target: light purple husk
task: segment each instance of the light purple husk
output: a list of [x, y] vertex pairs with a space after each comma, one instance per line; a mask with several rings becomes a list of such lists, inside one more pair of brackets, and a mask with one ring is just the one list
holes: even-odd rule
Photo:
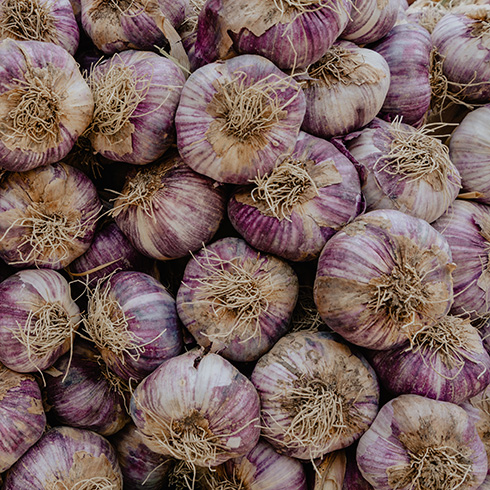
[[[211, 240], [218, 229], [225, 213], [226, 200], [225, 189], [209, 178], [196, 172], [186, 165], [178, 155], [172, 154], [152, 165], [128, 174], [122, 193], [115, 201], [113, 215], [118, 226], [135, 248], [145, 256], [159, 260], [166, 260], [184, 257], [200, 248]], [[131, 186], [137, 184], [138, 180], [144, 199], [132, 202], [128, 197], [129, 206], [125, 204], [125, 195], [131, 192]], [[154, 191], [150, 190], [147, 195], [145, 190], [148, 182], [152, 182]]]
[[158, 453], [151, 451], [143, 441], [142, 437], [134, 423], [130, 422], [121, 430], [109, 439], [116, 450], [119, 463], [122, 472], [124, 487], [133, 490], [163, 490], [167, 476], [173, 463], [171, 459]]
[[[286, 153], [293, 148], [305, 115], [306, 105], [305, 98], [300, 86], [296, 81], [278, 69], [271, 61], [256, 55], [241, 55], [228, 60], [211, 63], [195, 71], [188, 79], [183, 89], [175, 119], [177, 134], [177, 144], [182, 158], [193, 170], [221, 182], [237, 184], [246, 184], [258, 174], [264, 175], [273, 168], [278, 157]], [[241, 83], [246, 88], [256, 83], [258, 87], [272, 85], [268, 90], [269, 97], [284, 109], [284, 114], [271, 128], [259, 134], [253, 134], [242, 141], [220, 129], [219, 118], [213, 115], [216, 95], [220, 86], [230, 83], [234, 80]]]
[[486, 103], [490, 101], [490, 68], [489, 64], [490, 58], [490, 32], [488, 25], [490, 18], [490, 5], [469, 5], [463, 10], [446, 14], [438, 23], [432, 32], [432, 41], [439, 54], [444, 58], [443, 71], [449, 81], [459, 84], [470, 84], [470, 86], [463, 89], [460, 95], [470, 102]]
[[352, 10], [350, 15], [351, 19], [339, 37], [359, 44], [367, 44], [377, 41], [385, 36], [394, 26], [398, 16], [401, 0], [354, 0]]
[[[122, 66], [132, 71], [132, 77], [143, 97], [120, 130], [114, 134], [110, 133], [106, 135], [98, 130], [96, 126], [87, 134], [95, 151], [110, 160], [121, 161], [137, 165], [142, 165], [150, 163], [161, 157], [174, 141], [174, 119], [181, 92], [185, 79], [183, 72], [174, 62], [155, 53], [132, 50], [128, 50], [121, 53], [116, 54], [110, 59], [93, 68], [90, 75], [90, 84], [103, 84], [103, 77], [111, 68]], [[95, 113], [98, 102], [102, 107], [111, 101], [101, 100], [96, 97]]]
[[[104, 334], [99, 333], [97, 319], [92, 312], [93, 307], [100, 298], [97, 294], [91, 296], [86, 321], [91, 324], [95, 334], [90, 335], [97, 346], [107, 366], [125, 381], [133, 380], [138, 382], [148, 375], [164, 361], [179, 354], [182, 348], [182, 334], [178, 320], [174, 299], [161, 283], [148, 274], [134, 271], [121, 271], [114, 274], [106, 282], [99, 286], [103, 293], [108, 292], [108, 297], [118, 303], [107, 315], [109, 321], [117, 321], [123, 313], [126, 321], [126, 329], [130, 344], [127, 351], [121, 352], [105, 340]], [[115, 330], [122, 327], [114, 326]]]
[[230, 475], [237, 474], [242, 483], [258, 490], [307, 490], [307, 485], [305, 472], [302, 463], [296, 459], [277, 453], [273, 447], [262, 438], [255, 447], [244, 456], [230, 460], [225, 463], [226, 472]]
[[[25, 172], [10, 172], [0, 184], [0, 256], [7, 264], [20, 268], [26, 268], [34, 266], [41, 268], [61, 269], [88, 250], [94, 235], [101, 204], [94, 184], [84, 173], [62, 162], [44, 166]], [[38, 240], [53, 227], [53, 223], [59, 223], [57, 235], [47, 244]], [[39, 221], [46, 223], [45, 227], [39, 225]], [[38, 222], [32, 221], [34, 217]]]
[[[158, 431], [170, 426], [176, 432], [169, 437], [171, 451], [175, 453], [175, 447], [171, 442], [174, 437], [180, 442], [178, 425], [179, 421], [187, 420], [192, 415], [206, 422], [208, 433], [203, 433], [204, 440], [212, 437], [211, 442], [217, 445], [217, 451], [214, 456], [209, 454], [200, 457], [198, 448], [195, 465], [209, 467], [219, 465], [230, 459], [246, 454], [257, 445], [260, 434], [259, 422], [260, 404], [258, 394], [251, 382], [228, 361], [219, 355], [211, 353], [205, 354], [196, 349], [163, 362], [157, 369], [137, 386], [131, 399], [130, 412], [132, 419], [142, 434], [145, 442], [150, 448], [163, 454], [170, 452], [158, 444]], [[191, 423], [190, 429], [196, 431]], [[185, 431], [185, 426], [179, 430]], [[183, 459], [183, 452], [179, 459]]]
[[[31, 17], [35, 18], [35, 12], [39, 11], [47, 14], [41, 19], [46, 19], [47, 25], [39, 26], [39, 31], [34, 38], [34, 33], [30, 34], [26, 29], [16, 28], [14, 24], [9, 31], [0, 32], [0, 40], [7, 38], [17, 39], [22, 41], [29, 40], [48, 42], [61, 46], [73, 56], [78, 48], [79, 38], [79, 29], [70, 0], [37, 0], [38, 7], [33, 8], [33, 12], [30, 12]], [[3, 10], [6, 0], [0, 0], [0, 19], [6, 15]], [[49, 29], [49, 33], [43, 36], [43, 28]], [[24, 13], [28, 16], [30, 14]]]
[[453, 272], [454, 292], [454, 302], [450, 311], [455, 314], [466, 314], [475, 320], [490, 313], [490, 266], [489, 257], [490, 235], [490, 206], [458, 199], [453, 204], [443, 216], [433, 223], [434, 228], [440, 232], [448, 242], [456, 268]]
[[[314, 289], [315, 303], [322, 318], [328, 326], [354, 344], [377, 350], [384, 350], [403, 344], [408, 335], [426, 325], [433, 324], [448, 313], [453, 300], [453, 287], [451, 273], [454, 267], [449, 246], [445, 238], [424, 220], [412, 217], [396, 210], [375, 210], [358, 217], [328, 241], [320, 255]], [[374, 308], [372, 302], [380, 300], [373, 283], [384, 277], [390, 277], [396, 269], [411, 262], [421, 279], [420, 283], [426, 294], [437, 295], [438, 301], [425, 306], [427, 311], [410, 311], [410, 318], [391, 318], [386, 305]]]
[[[423, 219], [431, 223], [445, 213], [456, 198], [461, 188], [461, 178], [457, 167], [451, 162], [449, 157], [443, 161], [441, 155], [439, 167], [431, 172], [427, 172], [421, 177], [414, 171], [413, 176], [408, 172], [399, 171], [389, 156], [392, 143], [396, 138], [397, 123], [391, 124], [376, 118], [368, 127], [345, 138], [348, 150], [364, 169], [360, 174], [362, 191], [369, 211], [377, 209], [395, 209], [415, 217]], [[408, 135], [416, 132], [415, 128], [400, 122], [399, 129]], [[444, 164], [447, 175], [446, 179], [439, 178], [439, 172]], [[406, 161], [410, 163], [410, 158], [407, 154]], [[432, 151], [428, 146], [427, 152]]]
[[81, 256], [69, 264], [69, 274], [74, 277], [79, 278], [88, 284], [93, 284], [102, 279], [108, 276], [115, 271], [120, 271], [129, 270], [150, 273], [153, 261], [144, 256], [133, 247], [128, 239], [114, 222], [110, 222], [96, 233], [89, 249]]
[[[60, 273], [50, 270], [23, 270], [9, 277], [0, 284], [0, 316], [2, 320], [0, 324], [0, 362], [18, 372], [34, 372], [48, 368], [62, 355], [68, 351], [73, 340], [73, 334], [81, 320], [79, 308], [71, 297], [69, 284]], [[33, 336], [32, 331], [39, 318], [39, 308], [47, 305], [60, 305], [66, 314], [66, 338], [47, 352], [38, 355], [33, 347], [28, 347], [25, 343], [21, 343], [19, 339], [28, 336], [33, 343]], [[38, 329], [46, 328], [50, 326], [44, 321]], [[20, 335], [21, 330], [25, 335]]]
[[[439, 343], [432, 347], [428, 341], [418, 350], [411, 348], [409, 341], [394, 349], [382, 351], [372, 351], [368, 356], [368, 360], [375, 370], [381, 383], [395, 396], [412, 393], [434, 399], [460, 404], [478, 393], [490, 383], [490, 356], [484, 347], [481, 339], [477, 330], [469, 324], [469, 320], [461, 320], [461, 324], [454, 323], [454, 337], [447, 340], [448, 350], [453, 353], [450, 361], [444, 353], [444, 347]], [[437, 329], [437, 323], [432, 329]]]
[[383, 56], [390, 67], [391, 79], [390, 86], [381, 111], [382, 117], [391, 120], [397, 116], [403, 117], [403, 122], [414, 125], [420, 123], [430, 106], [431, 92], [429, 77], [430, 53], [432, 49], [432, 43], [430, 35], [427, 30], [417, 24], [407, 24], [396, 25], [388, 34], [379, 41], [368, 47]]
[[[88, 126], [92, 118], [93, 108], [93, 99], [90, 89], [83, 78], [73, 57], [63, 48], [54, 44], [37, 41], [17, 41], [5, 38], [0, 44], [0, 58], [2, 62], [0, 66], [0, 102], [3, 109], [0, 118], [2, 129], [0, 136], [0, 169], [23, 172], [48, 164], [58, 162], [68, 154], [78, 138]], [[37, 132], [31, 137], [32, 128], [23, 130], [9, 114], [12, 108], [11, 99], [15, 100], [14, 90], [22, 89], [25, 83], [27, 87], [32, 85], [33, 75], [38, 77], [38, 84], [53, 93], [53, 100], [42, 99], [52, 113], [42, 117], [57, 118], [57, 125], [49, 127], [50, 118], [46, 123], [48, 128], [55, 133], [56, 140], [49, 142], [47, 138], [39, 140]], [[28, 93], [24, 88], [19, 101], [29, 101]], [[40, 132], [45, 136], [49, 136], [47, 132]]]
[[[241, 362], [254, 361], [268, 351], [287, 330], [299, 293], [298, 279], [292, 268], [284, 261], [271, 255], [258, 252], [240, 238], [222, 238], [198, 252], [188, 263], [177, 296], [177, 311], [184, 325], [201, 346], [208, 348], [228, 359]], [[254, 288], [255, 297], [250, 297], [251, 304], [259, 310], [258, 317], [250, 319], [238, 312], [244, 308], [220, 307], [224, 297], [205, 290], [205, 284], [220, 281], [219, 272], [226, 271], [239, 279], [244, 279], [233, 269], [233, 265], [247, 271], [257, 283], [265, 282]], [[228, 334], [234, 328], [233, 335]]]
[[43, 408], [41, 391], [34, 377], [16, 372], [4, 367], [0, 364], [1, 379], [0, 384], [0, 417], [2, 421], [0, 432], [0, 474], [8, 469], [41, 437], [46, 425], [46, 416]]
[[[382, 107], [390, 86], [390, 70], [388, 64], [382, 56], [374, 51], [362, 48], [348, 41], [336, 41], [330, 50], [342, 48], [349, 54], [349, 58], [359, 64], [356, 68], [344, 72], [333, 64], [332, 72], [340, 71], [340, 80], [336, 79], [336, 73], [332, 73], [332, 77], [327, 84], [322, 75], [314, 77], [311, 72], [317, 65], [308, 68], [307, 73], [298, 75], [296, 79], [301, 83], [307, 104], [305, 116], [302, 126], [302, 130], [319, 137], [330, 138], [344, 135], [360, 128], [371, 122], [379, 112]], [[329, 56], [329, 50], [324, 57]], [[325, 60], [322, 58], [319, 63]]]
[[[303, 460], [312, 461], [336, 450], [346, 448], [359, 438], [368, 428], [374, 419], [378, 410], [379, 394], [379, 385], [374, 371], [361, 353], [351, 348], [335, 333], [299, 331], [286, 335], [277, 342], [271, 350], [259, 359], [252, 373], [251, 379], [259, 394], [261, 402], [261, 417], [262, 435], [279, 453]], [[342, 427], [337, 429], [332, 427], [322, 440], [316, 439], [314, 445], [302, 439], [301, 434], [289, 434], [288, 431], [299, 410], [305, 411], [308, 406], [302, 406], [301, 398], [296, 398], [297, 404], [287, 406], [296, 389], [302, 388], [307, 381], [318, 383], [342, 398]]]
[[169, 44], [176, 42], [173, 36], [175, 30], [183, 21], [185, 17], [185, 0], [170, 1], [166, 0], [139, 0], [131, 2], [128, 6], [122, 8], [117, 4], [111, 4], [104, 0], [81, 0], [81, 21], [84, 29], [97, 47], [107, 54], [112, 54], [130, 49], [134, 49], [151, 51], [158, 47], [168, 48]]
[[50, 414], [54, 416], [59, 424], [84, 429], [88, 429], [105, 436], [111, 435], [122, 429], [129, 419], [125, 402], [129, 402], [129, 392], [124, 393], [117, 389], [109, 380], [106, 374], [107, 370], [96, 348], [84, 341], [76, 341], [71, 352], [67, 353], [57, 360], [51, 368], [44, 374], [46, 399]]
[[[377, 490], [393, 490], [394, 483], [389, 483], [389, 475], [391, 471], [409, 470], [411, 461], [408, 451], [419, 451], [418, 457], [422, 455], [426, 448], [443, 448], [457, 452], [464, 451], [464, 461], [470, 463], [469, 477], [462, 488], [470, 490], [478, 488], [486, 476], [488, 463], [484, 446], [477, 432], [474, 424], [461, 407], [452, 403], [434, 400], [416, 395], [402, 395], [391, 400], [382, 407], [373, 423], [359, 441], [357, 452], [357, 463], [364, 478]], [[441, 464], [439, 471], [443, 474], [445, 464]], [[444, 473], [448, 473], [453, 469], [449, 466]], [[424, 488], [424, 482], [419, 480], [419, 484]]]
[[[287, 215], [278, 217], [271, 214], [269, 206], [265, 200], [260, 200], [253, 194], [255, 185], [237, 188], [228, 203], [228, 215], [232, 224], [244, 239], [254, 247], [262, 251], [274, 254], [289, 260], [298, 261], [312, 260], [318, 257], [325, 243], [340, 229], [361, 212], [362, 200], [359, 177], [353, 164], [328, 141], [300, 132], [295, 147], [289, 154], [292, 158], [314, 164], [307, 171], [315, 184], [317, 192], [311, 190], [304, 193], [305, 198], [301, 200], [291, 208], [286, 207]], [[283, 160], [284, 156], [277, 161], [278, 166]]]
[[59, 426], [51, 429], [32, 447], [23, 456], [5, 475], [3, 490], [45, 490], [48, 484], [52, 485], [59, 481], [64, 483], [67, 488], [72, 488], [78, 482], [85, 481], [90, 478], [106, 479], [110, 481], [110, 488], [116, 490], [122, 490], [122, 477], [115, 450], [103, 436], [91, 431], [63, 426]]
[[346, 449], [346, 468], [343, 485], [341, 490], [373, 490], [373, 487], [364, 478], [361, 473], [357, 464], [356, 458], [357, 442]]
[[453, 133], [449, 143], [450, 157], [461, 174], [463, 189], [468, 192], [475, 192], [474, 200], [490, 205], [490, 105], [486, 105], [468, 113]]
[[[338, 37], [347, 24], [352, 7], [351, 0], [333, 0], [322, 6], [318, 3], [306, 7], [304, 13], [281, 2], [264, 2], [260, 0], [208, 0], [199, 15], [195, 48], [196, 56], [203, 65], [238, 54], [258, 54], [270, 60], [282, 69], [287, 69], [304, 67], [319, 60]], [[284, 13], [279, 9], [278, 4], [283, 5]]]

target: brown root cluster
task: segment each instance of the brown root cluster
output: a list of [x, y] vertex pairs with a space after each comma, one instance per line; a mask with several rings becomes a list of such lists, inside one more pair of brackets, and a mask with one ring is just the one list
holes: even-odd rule
[[[300, 14], [311, 12], [316, 10], [327, 9], [339, 14], [343, 13], [346, 9], [343, 1], [329, 0], [273, 0], [275, 6], [283, 15], [291, 11]], [[349, 0], [349, 3], [354, 3], [350, 0]]]
[[45, 486], [46, 490], [118, 490], [120, 487], [112, 480], [106, 477], [91, 477], [93, 478], [84, 479], [72, 484], [68, 485], [64, 482], [60, 480], [54, 482], [50, 482]]
[[310, 331], [312, 332], [320, 330], [321, 327], [325, 325], [319, 313], [314, 301], [312, 288], [307, 286], [300, 286], [299, 291], [299, 295], [297, 303], [291, 319], [291, 325], [290, 332], [305, 331]]
[[257, 175], [253, 181], [254, 187], [251, 194], [253, 200], [264, 202], [272, 215], [281, 221], [285, 219], [291, 221], [290, 217], [294, 207], [304, 202], [314, 196], [318, 195], [318, 190], [314, 180], [308, 170], [311, 162], [295, 159], [291, 156], [289, 156], [273, 169], [271, 173], [263, 176]]

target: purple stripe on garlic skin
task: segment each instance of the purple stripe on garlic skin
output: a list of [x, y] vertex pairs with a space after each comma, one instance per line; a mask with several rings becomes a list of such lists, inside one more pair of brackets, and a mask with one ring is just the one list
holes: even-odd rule
[[452, 403], [433, 400], [416, 395], [401, 395], [383, 406], [369, 429], [360, 439], [357, 451], [357, 461], [362, 474], [376, 490], [385, 490], [419, 488], [435, 490], [448, 490], [458, 488], [466, 490], [475, 489], [483, 482], [487, 473], [487, 458], [484, 446], [473, 423], [462, 408]]
[[313, 460], [333, 451], [347, 447], [360, 437], [367, 430], [378, 410], [379, 387], [374, 371], [360, 354], [354, 352], [334, 334], [323, 332], [295, 332], [280, 339], [271, 350], [260, 359], [254, 369], [251, 379], [260, 396], [262, 436], [280, 453], [303, 460]]
[[119, 464], [123, 477], [124, 487], [133, 490], [163, 490], [166, 478], [172, 464], [172, 460], [158, 453], [151, 451], [144, 443], [142, 437], [134, 423], [130, 422], [121, 430], [109, 439], [116, 450]]
[[9, 265], [26, 268], [33, 266], [42, 268], [61, 269], [86, 252], [90, 245], [95, 231], [96, 223], [101, 206], [95, 186], [89, 178], [80, 171], [62, 162], [33, 169], [27, 172], [9, 172], [0, 184], [0, 255]]
[[454, 292], [454, 300], [451, 310], [454, 314], [464, 314], [469, 315], [473, 321], [486, 315], [490, 312], [490, 267], [489, 258], [490, 236], [490, 206], [463, 200], [456, 200], [446, 213], [433, 224], [434, 228], [438, 230], [448, 242], [456, 268], [453, 272]]
[[71, 298], [69, 284], [59, 272], [48, 270], [23, 270], [11, 276], [0, 284], [0, 350], [0, 361], [8, 367], [19, 372], [33, 372], [48, 368], [62, 355], [68, 351], [73, 341], [73, 335], [81, 320], [79, 308]]
[[402, 344], [407, 340], [407, 336], [436, 321], [448, 313], [453, 300], [453, 293], [451, 251], [445, 238], [425, 221], [394, 210], [376, 210], [357, 218], [328, 241], [320, 255], [314, 290], [315, 303], [322, 318], [328, 326], [354, 344], [378, 350], [388, 349]]
[[73, 56], [78, 48], [79, 38], [79, 30], [70, 1], [66, 0], [1, 0], [0, 5], [0, 40], [8, 38], [24, 41], [40, 41], [52, 43], [61, 46]]
[[[26, 171], [40, 166], [59, 161], [67, 155], [77, 139], [89, 125], [93, 112], [93, 97], [72, 56], [63, 48], [50, 43], [35, 41], [18, 41], [7, 39], [0, 43], [0, 58], [3, 62], [0, 66], [0, 121], [2, 128], [0, 139], [0, 167], [12, 171]], [[37, 118], [43, 119], [43, 125], [37, 124]]]
[[122, 477], [115, 450], [104, 437], [94, 432], [86, 430], [60, 426], [51, 429], [33, 446], [23, 456], [9, 471], [5, 476], [3, 490], [48, 490], [62, 488], [98, 488], [105, 488], [113, 490], [122, 490]]
[[344, 135], [364, 126], [373, 120], [382, 107], [390, 86], [390, 69], [384, 58], [374, 51], [358, 47], [354, 44], [347, 41], [337, 41], [332, 46], [318, 62], [307, 67], [307, 73], [296, 78], [301, 84], [307, 101], [305, 117], [302, 126], [303, 130], [316, 136], [327, 138]]
[[490, 11], [490, 5], [467, 5], [445, 15], [438, 23], [432, 32], [432, 40], [440, 55], [445, 57], [443, 68], [445, 74], [450, 81], [459, 84], [469, 84], [462, 93], [468, 101], [483, 103], [490, 101], [490, 69], [489, 65], [490, 53], [490, 31], [489, 27]]
[[463, 189], [468, 192], [476, 193], [474, 197], [477, 201], [490, 205], [490, 105], [486, 105], [468, 113], [452, 134], [449, 145], [451, 158], [461, 175]]
[[131, 400], [130, 413], [148, 447], [154, 451], [180, 459], [186, 459], [192, 465], [211, 467], [247, 453], [256, 446], [260, 435], [259, 420], [260, 403], [258, 395], [252, 383], [227, 361], [219, 355], [210, 353], [203, 355], [201, 351], [193, 350], [163, 363], [137, 386]]
[[49, 412], [59, 424], [84, 429], [88, 429], [105, 436], [111, 435], [122, 429], [129, 419], [126, 409], [126, 397], [129, 401], [129, 387], [126, 394], [123, 390], [125, 385], [122, 381], [118, 381], [116, 376], [110, 375], [96, 348], [84, 341], [76, 341], [71, 352], [66, 354], [59, 358], [50, 369], [44, 373], [46, 401], [50, 408]]
[[[345, 450], [346, 456], [346, 463], [344, 480], [343, 485], [339, 490], [374, 490], [372, 486], [363, 477], [358, 467], [356, 459], [357, 443], [355, 443]], [[324, 490], [330, 490], [328, 489], [321, 489]]]
[[429, 78], [430, 53], [432, 49], [432, 43], [430, 35], [424, 28], [416, 24], [407, 24], [396, 25], [384, 38], [369, 47], [383, 56], [390, 67], [391, 78], [390, 87], [381, 110], [382, 116], [392, 120], [396, 116], [403, 117], [403, 122], [407, 124], [418, 124], [429, 109], [431, 97], [431, 90]]
[[41, 391], [36, 381], [32, 376], [18, 373], [0, 365], [0, 430], [1, 434], [0, 441], [0, 473], [6, 471], [41, 437], [46, 425], [46, 416], [43, 408]]
[[196, 56], [201, 60], [201, 64], [211, 63], [219, 59], [225, 59], [236, 54], [257, 54], [265, 57], [283, 69], [288, 69], [307, 66], [321, 58], [346, 26], [352, 9], [352, 0], [330, 0], [326, 2], [319, 0], [309, 0], [297, 2], [289, 0], [210, 0], [205, 4], [199, 17], [196, 44]]
[[256, 55], [242, 55], [227, 60], [209, 64], [195, 71], [188, 79], [183, 89], [175, 120], [177, 135], [177, 144], [183, 160], [194, 170], [218, 181], [237, 184], [246, 184], [259, 173], [263, 175], [269, 172], [274, 166], [276, 159], [294, 146], [305, 112], [305, 98], [299, 84], [279, 70], [271, 61]]
[[[277, 160], [277, 165], [268, 178], [256, 179], [254, 184], [244, 187], [237, 188], [228, 203], [228, 215], [232, 224], [242, 237], [255, 248], [294, 261], [312, 260], [317, 258], [326, 242], [330, 238], [342, 227], [360, 213], [362, 202], [358, 173], [353, 164], [328, 141], [300, 132], [293, 151]], [[281, 172], [281, 163], [291, 166], [290, 171]]]
[[[174, 141], [174, 117], [185, 80], [183, 72], [173, 61], [151, 52], [129, 50], [118, 54], [94, 67], [90, 75], [89, 82], [95, 101], [94, 117], [87, 134], [94, 150], [106, 158], [138, 165], [142, 165], [152, 162], [161, 156]], [[113, 97], [118, 97], [125, 102], [115, 107]]]
[[174, 299], [161, 283], [148, 274], [132, 271], [122, 271], [114, 274], [104, 283], [100, 283], [91, 291], [85, 321], [85, 328], [90, 339], [95, 343], [108, 367], [124, 380], [133, 380], [140, 381], [154, 370], [165, 360], [179, 354], [182, 348], [182, 334], [178, 320]]
[[226, 199], [224, 187], [216, 185], [215, 181], [194, 171], [184, 163], [178, 154], [172, 153], [154, 164], [128, 174], [123, 190], [115, 201], [112, 213], [118, 226], [137, 250], [148, 257], [160, 260], [174, 259], [187, 256], [189, 253], [200, 249], [204, 243], [208, 243], [217, 231], [225, 213]]
[[359, 45], [371, 43], [377, 41], [385, 36], [394, 26], [397, 19], [401, 1], [399, 0], [354, 0], [351, 15], [351, 19], [340, 35], [341, 38], [354, 42]]
[[458, 404], [477, 394], [490, 383], [490, 356], [485, 349], [477, 329], [471, 326], [469, 319], [447, 316], [435, 325], [416, 333], [410, 341], [394, 349], [382, 351], [373, 351], [367, 356], [382, 384], [393, 394], [398, 395], [411, 393], [438, 400], [446, 401]]
[[293, 269], [284, 261], [272, 255], [262, 254], [248, 245], [244, 240], [237, 238], [224, 238], [213, 243], [196, 254], [188, 263], [177, 296], [177, 311], [184, 325], [202, 347], [208, 348], [228, 359], [241, 362], [254, 361], [270, 349], [279, 338], [286, 333], [299, 293], [298, 279]]
[[461, 178], [457, 168], [450, 159], [447, 147], [431, 135], [430, 129], [418, 129], [397, 120], [390, 124], [376, 118], [368, 127], [347, 137], [347, 148], [363, 169], [361, 173], [362, 191], [369, 211], [377, 209], [395, 209], [421, 219], [432, 222], [444, 214], [456, 198], [461, 187]]

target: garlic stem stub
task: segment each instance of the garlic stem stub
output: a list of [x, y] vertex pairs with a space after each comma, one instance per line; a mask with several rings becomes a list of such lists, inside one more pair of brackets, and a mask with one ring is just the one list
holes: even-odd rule
[[39, 386], [33, 376], [15, 372], [0, 364], [0, 424], [2, 436], [0, 440], [0, 473], [6, 471], [34, 444], [39, 440], [43, 433], [46, 423], [46, 416], [43, 408], [41, 392]]
[[431, 223], [445, 213], [456, 198], [461, 187], [461, 178], [457, 167], [451, 160], [448, 148], [439, 139], [432, 135], [434, 127], [428, 126], [417, 129], [396, 118], [391, 124], [376, 118], [368, 127], [347, 137], [347, 148], [362, 168], [361, 176], [362, 188], [368, 211], [379, 209], [395, 209], [415, 217], [423, 219]]
[[322, 318], [328, 326], [354, 344], [376, 350], [384, 350], [403, 344], [410, 336], [435, 323], [448, 313], [453, 300], [453, 285], [451, 273], [454, 269], [449, 246], [445, 238], [425, 221], [394, 210], [378, 210], [369, 212], [357, 218], [327, 242], [320, 256], [314, 289], [315, 302]]
[[148, 274], [134, 271], [122, 271], [114, 273], [106, 282], [100, 281], [89, 292], [89, 299], [84, 324], [87, 338], [94, 342], [108, 367], [125, 381], [140, 381], [154, 370], [165, 360], [179, 354], [182, 348], [182, 334], [178, 320], [174, 299], [160, 282]]
[[305, 118], [302, 125], [303, 130], [316, 136], [326, 138], [344, 135], [362, 127], [372, 121], [382, 108], [390, 86], [390, 69], [383, 56], [372, 50], [358, 47], [353, 43], [346, 41], [336, 41], [319, 61], [308, 66], [304, 74], [300, 74], [295, 78], [301, 83], [306, 99], [306, 109]]
[[488, 464], [485, 449], [473, 422], [462, 408], [452, 403], [434, 400], [416, 395], [403, 395], [391, 400], [382, 407], [371, 426], [360, 439], [357, 451], [357, 461], [363, 477], [377, 490], [407, 490], [412, 489], [451, 490], [455, 489], [464, 490], [477, 489], [486, 477]]
[[228, 60], [211, 63], [195, 71], [185, 83], [175, 118], [178, 148], [183, 159], [192, 169], [217, 181], [236, 184], [246, 184], [258, 174], [263, 175], [272, 170], [278, 157], [293, 149], [304, 116], [306, 107], [305, 98], [300, 86], [294, 79], [280, 71], [271, 61], [256, 55], [241, 55]]
[[440, 232], [448, 242], [456, 268], [453, 272], [454, 301], [450, 311], [456, 314], [469, 316], [473, 321], [490, 314], [490, 206], [473, 202], [468, 200], [457, 199], [445, 214], [433, 223], [434, 228]]
[[20, 41], [6, 39], [0, 42], [0, 78], [2, 82], [0, 92], [0, 168], [12, 171], [26, 171], [44, 165], [60, 161], [69, 153], [78, 137], [82, 134], [91, 122], [94, 104], [91, 92], [72, 56], [63, 48], [54, 44], [37, 41]]
[[470, 324], [470, 319], [448, 315], [435, 324], [416, 333], [404, 344], [394, 349], [382, 351], [373, 351], [367, 356], [378, 376], [380, 381], [393, 395], [415, 394], [438, 400], [459, 404], [481, 392], [490, 382], [490, 356], [484, 347], [478, 330]]
[[150, 165], [128, 173], [122, 192], [117, 195], [111, 213], [116, 223], [135, 248], [145, 256], [159, 260], [166, 260], [184, 257], [200, 248], [211, 240], [218, 229], [225, 213], [226, 197], [224, 188], [211, 179], [196, 172], [186, 165], [178, 154], [172, 153]]
[[0, 40], [8, 38], [24, 41], [40, 41], [59, 45], [73, 56], [78, 48], [79, 38], [79, 30], [71, 4], [69, 0], [1, 0], [0, 5]]
[[353, 164], [328, 141], [300, 132], [293, 150], [278, 159], [274, 168], [268, 175], [258, 175], [249, 186], [237, 188], [228, 201], [228, 215], [233, 226], [248, 243], [259, 250], [293, 261], [303, 261], [317, 258], [326, 242], [340, 229], [359, 214], [363, 205], [358, 173]]
[[342, 490], [345, 476], [347, 459], [345, 450], [339, 450], [327, 454], [321, 461], [319, 464], [315, 463], [316, 468], [315, 481], [313, 488], [313, 490]]
[[95, 65], [89, 75], [88, 82], [94, 97], [94, 113], [92, 121], [85, 134], [89, 140], [94, 151], [111, 160], [120, 161], [138, 165], [148, 164], [161, 157], [174, 141], [174, 118], [185, 78], [181, 69], [172, 61], [152, 52], [132, 50], [127, 50]]
[[129, 420], [129, 416], [126, 409], [126, 401], [129, 401], [129, 387], [109, 371], [96, 347], [87, 342], [77, 339], [73, 346], [72, 351], [61, 356], [44, 374], [46, 400], [50, 415], [54, 417], [58, 424], [84, 429], [88, 429], [105, 436], [111, 435], [122, 429]]
[[279, 338], [286, 333], [297, 299], [299, 290], [297, 277], [293, 269], [284, 261], [272, 255], [261, 253], [249, 246], [244, 240], [237, 238], [224, 238], [202, 249], [188, 263], [177, 296], [177, 310], [184, 325], [200, 345], [231, 360], [241, 362], [254, 361], [270, 349]]
[[122, 477], [115, 450], [104, 437], [92, 431], [62, 426], [58, 426], [47, 431], [39, 441], [26, 452], [23, 456], [8, 472], [5, 476], [4, 484], [2, 488], [6, 490], [63, 490], [67, 489], [78, 490], [122, 490]]
[[279, 453], [303, 460], [313, 460], [333, 451], [347, 447], [360, 437], [368, 428], [376, 415], [378, 408], [379, 388], [375, 373], [363, 357], [353, 351], [334, 334], [323, 332], [294, 332], [280, 339], [269, 352], [260, 358], [253, 371], [251, 379], [260, 396], [262, 435]]
[[50, 270], [22, 270], [4, 280], [0, 285], [0, 347], [0, 362], [11, 369], [20, 372], [34, 372], [43, 370], [49, 367], [61, 356], [69, 350], [73, 342], [74, 335], [81, 321], [79, 308], [71, 297], [69, 284], [60, 273]]
[[58, 162], [25, 172], [10, 172], [0, 183], [0, 256], [8, 264], [20, 268], [37, 267], [41, 268], [60, 269], [68, 265], [76, 258], [86, 252], [92, 242], [101, 205], [95, 186], [89, 178], [80, 171], [62, 162]]
[[259, 420], [259, 397], [252, 383], [228, 361], [215, 353], [204, 354], [196, 349], [163, 362], [158, 368], [138, 385], [131, 400], [130, 413], [147, 446], [153, 451], [179, 459], [185, 459], [192, 468], [196, 466], [209, 467], [216, 466], [230, 459], [244, 455], [256, 446], [260, 435]]
[[265, 57], [282, 69], [289, 69], [306, 66], [315, 62], [323, 56], [348, 23], [352, 9], [353, 0], [212, 0], [205, 3], [198, 21], [195, 49], [196, 55], [201, 64], [211, 63], [219, 59], [226, 59], [238, 54], [257, 54]]

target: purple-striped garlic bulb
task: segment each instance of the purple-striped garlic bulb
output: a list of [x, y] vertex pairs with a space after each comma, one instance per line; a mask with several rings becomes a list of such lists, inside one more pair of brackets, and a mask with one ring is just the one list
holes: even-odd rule
[[227, 359], [244, 362], [256, 360], [271, 348], [278, 339], [286, 333], [298, 295], [298, 279], [293, 269], [284, 261], [272, 255], [261, 253], [249, 246], [244, 240], [237, 238], [223, 238], [204, 248], [190, 260], [185, 270], [182, 282], [177, 295], [177, 310], [184, 325], [200, 345], [222, 355]]

